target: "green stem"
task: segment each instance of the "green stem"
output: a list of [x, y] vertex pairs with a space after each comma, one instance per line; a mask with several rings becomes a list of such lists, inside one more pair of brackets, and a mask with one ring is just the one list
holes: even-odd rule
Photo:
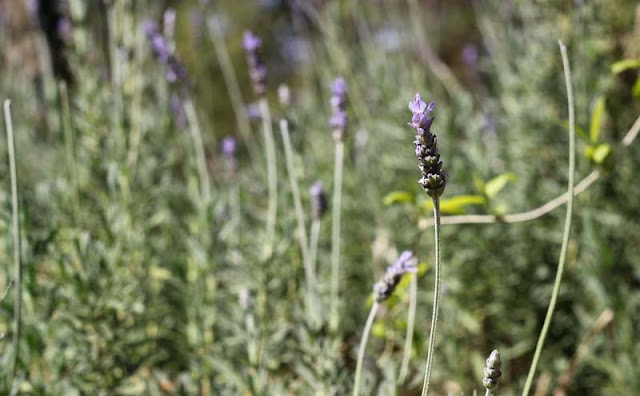
[[406, 333], [400, 372], [399, 375], [399, 382], [403, 383], [408, 373], [409, 362], [411, 354], [416, 312], [417, 302], [417, 273], [412, 273], [411, 275], [409, 295], [409, 306], [407, 322], [407, 329]]
[[268, 188], [268, 202], [267, 225], [267, 236], [268, 240], [267, 249], [267, 257], [270, 257], [273, 251], [273, 247], [275, 238], [275, 230], [277, 214], [277, 202], [278, 198], [277, 187], [277, 163], [275, 145], [275, 140], [273, 134], [271, 116], [269, 106], [266, 97], [260, 97], [259, 104], [263, 126], [263, 135], [265, 142], [265, 148], [267, 160]]
[[304, 212], [302, 206], [300, 193], [295, 171], [293, 153], [290, 137], [288, 123], [287, 119], [280, 119], [280, 130], [284, 145], [287, 170], [289, 175], [289, 180], [294, 200], [294, 205], [297, 221], [299, 242], [301, 249], [304, 268], [307, 291], [307, 298], [308, 306], [312, 319], [316, 317], [315, 312], [313, 308], [315, 283], [315, 277], [311, 267], [309, 247], [305, 224]]
[[251, 127], [246, 112], [244, 102], [236, 74], [223, 36], [218, 22], [217, 15], [208, 19], [207, 24], [210, 37], [221, 69], [222, 75], [236, 119], [237, 126], [241, 136], [248, 151], [250, 158], [256, 157], [255, 152], [254, 144], [251, 144]]
[[572, 219], [574, 195], [575, 157], [575, 119], [570, 67], [568, 59], [566, 46], [560, 41], [559, 42], [563, 64], [567, 94], [569, 118], [569, 164], [568, 187], [568, 195], [567, 210], [565, 219], [561, 250], [553, 289], [547, 312], [534, 354], [525, 385], [522, 394], [524, 396], [528, 395], [535, 373], [539, 359], [553, 315], [562, 279], [566, 258]]
[[208, 173], [204, 145], [201, 132], [194, 105], [191, 99], [186, 99], [184, 103], [184, 108], [188, 120], [191, 136], [195, 151], [200, 182], [201, 198], [205, 203], [209, 203], [211, 198], [211, 191], [209, 175]]
[[68, 166], [69, 176], [73, 192], [73, 220], [75, 224], [78, 219], [79, 199], [78, 184], [75, 155], [73, 150], [74, 145], [73, 132], [71, 122], [70, 109], [68, 93], [66, 82], [61, 81], [59, 87], [62, 112], [62, 120], [64, 135], [64, 140]]
[[344, 160], [344, 141], [338, 140], [335, 147], [334, 189], [333, 196], [332, 221], [332, 242], [331, 261], [330, 320], [330, 330], [336, 331], [339, 324], [339, 315], [338, 311], [339, 297], [340, 254], [340, 243], [341, 245], [340, 232], [342, 189], [343, 166]]
[[360, 391], [360, 386], [362, 373], [362, 369], [365, 353], [367, 343], [368, 339], [379, 305], [377, 302], [374, 302], [371, 308], [368, 318], [366, 322], [358, 352], [355, 380], [354, 385], [353, 396], [358, 396]]
[[441, 281], [441, 259], [440, 236], [441, 225], [440, 222], [440, 202], [438, 197], [433, 198], [435, 225], [435, 272], [434, 295], [432, 316], [428, 352], [427, 362], [426, 366], [422, 392], [422, 396], [428, 395], [429, 384], [433, 365], [434, 358], [437, 329], [438, 314], [440, 297]]
[[317, 253], [319, 238], [321, 223], [320, 219], [313, 219], [311, 226], [310, 235], [310, 263], [312, 272], [316, 277], [317, 273], [316, 267], [317, 259]]
[[14, 138], [10, 106], [11, 104], [10, 100], [5, 100], [4, 107], [5, 120], [9, 158], [11, 182], [12, 224], [13, 238], [14, 260], [15, 284], [14, 318], [13, 355], [10, 363], [9, 378], [7, 392], [12, 389], [17, 369], [17, 364], [19, 357], [19, 346], [21, 334], [21, 317], [22, 295], [22, 268], [21, 233], [19, 216], [20, 212], [18, 196], [16, 158]]

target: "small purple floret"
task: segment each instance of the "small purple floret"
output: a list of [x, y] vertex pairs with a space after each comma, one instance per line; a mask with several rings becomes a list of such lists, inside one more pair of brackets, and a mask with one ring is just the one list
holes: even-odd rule
[[417, 272], [416, 261], [413, 256], [412, 252], [407, 250], [403, 252], [393, 265], [388, 267], [382, 280], [376, 283], [373, 288], [376, 302], [383, 302], [391, 296], [395, 290], [403, 275], [407, 273], [412, 273]]

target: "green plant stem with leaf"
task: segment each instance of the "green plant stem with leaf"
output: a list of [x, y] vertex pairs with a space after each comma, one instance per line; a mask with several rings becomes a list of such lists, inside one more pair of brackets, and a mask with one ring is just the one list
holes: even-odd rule
[[562, 279], [567, 252], [571, 227], [574, 196], [575, 154], [575, 121], [573, 95], [570, 66], [568, 59], [566, 46], [560, 41], [559, 42], [562, 58], [567, 94], [569, 118], [569, 164], [568, 187], [568, 199], [560, 257], [551, 297], [543, 325], [536, 347], [525, 385], [522, 394], [524, 396], [528, 395], [531, 387], [537, 366], [549, 327], [552, 321], [553, 316]]
[[285, 119], [281, 119], [279, 124], [284, 146], [286, 163], [289, 176], [289, 180], [294, 200], [294, 205], [297, 222], [298, 235], [302, 256], [305, 274], [307, 307], [312, 322], [316, 322], [317, 318], [317, 313], [315, 309], [315, 275], [311, 266], [309, 247], [305, 223], [305, 218], [302, 206], [300, 192], [295, 172], [293, 152], [289, 131], [288, 121]]
[[62, 113], [62, 122], [64, 134], [64, 139], [69, 175], [70, 183], [72, 187], [73, 207], [73, 220], [75, 224], [78, 220], [79, 200], [77, 170], [74, 149], [74, 141], [71, 120], [69, 99], [67, 86], [66, 82], [62, 81], [59, 84], [59, 89]]
[[359, 348], [358, 352], [356, 370], [353, 394], [353, 396], [358, 396], [360, 392], [360, 388], [364, 358], [368, 339], [377, 311], [379, 307], [379, 302], [374, 302], [370, 310], [368, 318], [366, 322]]
[[410, 276], [409, 301], [409, 307], [407, 317], [407, 328], [403, 350], [403, 355], [400, 368], [399, 377], [399, 382], [403, 383], [407, 376], [411, 354], [415, 322], [417, 303], [417, 281], [418, 273], [411, 273]]
[[341, 140], [337, 140], [335, 146], [334, 188], [333, 193], [332, 222], [332, 239], [331, 262], [330, 307], [330, 320], [329, 324], [330, 330], [334, 332], [338, 329], [339, 323], [339, 289], [340, 267], [340, 246], [341, 244], [340, 233], [342, 189], [342, 184], [344, 161], [344, 142]]
[[207, 167], [206, 157], [202, 135], [195, 108], [191, 99], [186, 99], [184, 103], [184, 108], [188, 122], [195, 153], [196, 155], [197, 166], [199, 177], [201, 199], [205, 205], [211, 203], [211, 185]]
[[263, 136], [265, 143], [265, 149], [267, 160], [268, 194], [268, 205], [266, 233], [267, 241], [266, 257], [271, 257], [275, 241], [275, 230], [277, 214], [278, 197], [277, 184], [277, 163], [275, 145], [275, 140], [273, 135], [271, 115], [268, 102], [266, 97], [262, 96], [259, 100], [259, 105], [263, 126]]
[[316, 263], [317, 265], [317, 254], [321, 224], [321, 220], [314, 218], [312, 221], [310, 232], [310, 265], [313, 273], [315, 277], [317, 274]]
[[16, 155], [10, 104], [10, 100], [5, 100], [4, 105], [4, 110], [10, 170], [11, 186], [12, 222], [12, 227], [14, 258], [15, 295], [14, 300], [14, 330], [12, 346], [12, 353], [8, 375], [7, 387], [5, 390], [7, 395], [11, 391], [16, 374], [19, 357], [21, 330], [22, 285], [22, 259], [21, 240], [20, 211], [18, 195], [18, 179], [16, 165]]
[[439, 308], [441, 283], [441, 258], [440, 235], [441, 230], [440, 217], [440, 201], [438, 197], [433, 199], [435, 226], [434, 228], [435, 236], [435, 269], [434, 294], [431, 327], [429, 341], [427, 363], [425, 368], [425, 372], [422, 392], [422, 396], [428, 395], [429, 384], [433, 365], [437, 331], [438, 312]]

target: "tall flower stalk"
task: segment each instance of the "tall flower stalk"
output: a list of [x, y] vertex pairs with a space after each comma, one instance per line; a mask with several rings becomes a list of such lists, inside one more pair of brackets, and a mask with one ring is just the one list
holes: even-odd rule
[[529, 392], [549, 327], [552, 320], [563, 275], [566, 258], [572, 219], [574, 195], [575, 159], [575, 121], [573, 97], [573, 93], [571, 81], [571, 72], [567, 54], [566, 46], [560, 41], [559, 42], [563, 64], [567, 95], [569, 119], [569, 164], [568, 187], [568, 198], [562, 243], [558, 266], [551, 297], [543, 325], [537, 344], [522, 395], [526, 396]]
[[309, 192], [311, 200], [311, 209], [312, 221], [310, 233], [310, 262], [313, 274], [316, 274], [317, 252], [322, 218], [325, 214], [327, 210], [327, 198], [323, 183], [321, 181], [317, 181], [310, 187]]
[[4, 105], [4, 112], [9, 158], [11, 185], [12, 223], [13, 239], [14, 261], [15, 293], [14, 302], [14, 330], [12, 348], [12, 353], [6, 391], [8, 395], [12, 387], [16, 375], [19, 356], [21, 332], [22, 283], [22, 261], [21, 238], [21, 232], [19, 216], [20, 212], [18, 196], [17, 179], [16, 156], [13, 129], [10, 105], [10, 100], [5, 100]]
[[243, 40], [250, 77], [254, 91], [259, 98], [259, 105], [263, 127], [263, 135], [265, 143], [265, 150], [267, 161], [268, 193], [267, 226], [266, 224], [267, 246], [266, 256], [270, 257], [273, 251], [277, 211], [278, 192], [277, 191], [277, 163], [275, 145], [275, 140], [273, 135], [271, 115], [268, 102], [265, 95], [266, 89], [266, 85], [267, 69], [260, 55], [259, 50], [262, 45], [262, 40], [250, 31], [245, 31]]
[[410, 125], [416, 132], [416, 138], [414, 142], [415, 150], [422, 176], [419, 182], [425, 191], [433, 199], [435, 226], [435, 274], [433, 307], [427, 361], [424, 377], [422, 396], [428, 395], [429, 383], [433, 365], [436, 339], [441, 283], [440, 212], [440, 203], [439, 198], [443, 192], [446, 184], [446, 175], [442, 169], [442, 163], [438, 152], [436, 135], [430, 131], [434, 118], [429, 116], [435, 107], [434, 101], [428, 104], [422, 100], [421, 95], [417, 94], [409, 104], [409, 108], [413, 115]]
[[335, 332], [338, 328], [339, 324], [339, 287], [341, 240], [340, 237], [342, 188], [342, 184], [344, 161], [344, 138], [347, 126], [346, 101], [347, 86], [343, 78], [337, 78], [332, 85], [332, 95], [331, 100], [332, 114], [329, 120], [329, 124], [332, 129], [333, 136], [335, 143], [334, 180], [332, 218], [332, 239], [331, 262], [330, 305], [330, 314], [329, 329]]
[[307, 307], [311, 321], [315, 323], [317, 319], [317, 314], [315, 308], [315, 275], [311, 266], [310, 257], [309, 246], [299, 187], [295, 173], [293, 150], [290, 137], [288, 122], [286, 118], [280, 119], [280, 130], [284, 145], [286, 164], [289, 176], [290, 185], [294, 200], [294, 205], [298, 229], [298, 237], [301, 249], [305, 274]]
[[367, 342], [379, 305], [389, 298], [393, 293], [405, 273], [415, 273], [417, 270], [413, 253], [407, 250], [402, 253], [394, 264], [388, 267], [385, 274], [381, 280], [373, 286], [374, 302], [372, 306], [366, 322], [358, 352], [356, 371], [354, 385], [353, 396], [359, 395], [362, 374], [362, 370]]

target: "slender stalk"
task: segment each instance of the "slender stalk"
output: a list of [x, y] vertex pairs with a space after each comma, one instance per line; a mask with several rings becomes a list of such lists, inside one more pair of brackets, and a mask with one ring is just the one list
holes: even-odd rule
[[354, 385], [353, 396], [358, 396], [360, 391], [360, 386], [362, 373], [362, 369], [365, 353], [367, 343], [368, 339], [379, 305], [377, 302], [374, 302], [371, 308], [368, 318], [366, 322], [358, 352], [355, 380]]
[[317, 261], [317, 253], [321, 223], [321, 219], [313, 219], [311, 226], [310, 235], [310, 265], [314, 276], [317, 275], [316, 265]]
[[216, 16], [208, 19], [206, 24], [208, 28], [209, 34], [221, 69], [222, 75], [236, 119], [238, 129], [250, 156], [254, 158], [254, 145], [250, 144], [251, 134], [251, 127], [246, 112], [244, 102], [236, 74], [223, 36]]
[[19, 355], [19, 346], [21, 334], [21, 317], [22, 295], [22, 268], [21, 233], [19, 216], [20, 212], [18, 197], [16, 161], [16, 156], [14, 138], [10, 106], [12, 102], [7, 99], [4, 103], [4, 109], [7, 140], [9, 159], [11, 183], [12, 221], [13, 242], [14, 256], [15, 290], [14, 311], [14, 318], [13, 355], [10, 364], [8, 386], [7, 391], [11, 391], [16, 374]]
[[486, 391], [485, 396], [490, 396], [492, 395], [492, 391], [490, 389], [486, 389]]
[[293, 154], [289, 131], [288, 122], [286, 119], [281, 119], [279, 124], [285, 150], [285, 154], [286, 164], [289, 176], [289, 180], [294, 200], [294, 205], [297, 221], [299, 242], [301, 247], [307, 291], [308, 308], [313, 319], [316, 317], [313, 307], [314, 302], [315, 276], [311, 267], [309, 247], [305, 224], [305, 220], [298, 183], [295, 173]]
[[211, 191], [209, 175], [207, 168], [205, 150], [201, 132], [195, 109], [191, 99], [186, 99], [184, 103], [184, 108], [188, 121], [197, 161], [197, 165], [199, 176], [201, 194], [201, 198], [204, 202], [209, 203], [211, 198]]
[[62, 112], [62, 121], [64, 133], [64, 140], [68, 166], [69, 176], [73, 192], [73, 219], [74, 223], [77, 222], [78, 217], [79, 199], [78, 184], [75, 155], [73, 150], [74, 144], [73, 132], [72, 128], [68, 92], [66, 82], [61, 81], [59, 87]]
[[408, 369], [411, 353], [415, 322], [417, 302], [417, 273], [412, 273], [410, 276], [409, 305], [406, 336], [405, 337], [405, 342], [403, 350], [403, 355], [399, 377], [399, 382], [403, 383], [408, 373]]
[[277, 187], [277, 163], [275, 145], [275, 140], [273, 134], [271, 116], [269, 106], [266, 97], [262, 96], [259, 101], [259, 105], [261, 113], [263, 125], [263, 135], [265, 142], [265, 148], [267, 160], [268, 188], [268, 202], [267, 225], [267, 236], [268, 240], [267, 247], [267, 256], [270, 257], [272, 253], [274, 244], [276, 220], [277, 216], [277, 202], [278, 198]]
[[422, 396], [428, 395], [429, 384], [433, 365], [437, 330], [437, 325], [441, 284], [441, 258], [440, 235], [441, 226], [440, 221], [440, 203], [439, 198], [433, 198], [435, 225], [434, 229], [435, 233], [435, 274], [434, 295], [432, 317], [427, 360], [422, 392]]
[[522, 394], [524, 396], [528, 395], [535, 373], [539, 359], [553, 315], [562, 279], [566, 258], [572, 219], [574, 188], [575, 162], [575, 121], [573, 95], [571, 80], [571, 73], [568, 59], [566, 46], [560, 41], [559, 42], [563, 64], [567, 94], [569, 118], [569, 164], [568, 187], [568, 199], [560, 257], [553, 289], [546, 316], [537, 344], [524, 388]]
[[335, 148], [334, 188], [333, 195], [332, 222], [332, 245], [331, 258], [330, 311], [330, 329], [333, 331], [337, 330], [339, 323], [339, 315], [338, 311], [339, 297], [340, 252], [340, 245], [341, 241], [340, 236], [341, 207], [342, 191], [342, 184], [344, 157], [344, 144], [342, 140], [337, 140]]

